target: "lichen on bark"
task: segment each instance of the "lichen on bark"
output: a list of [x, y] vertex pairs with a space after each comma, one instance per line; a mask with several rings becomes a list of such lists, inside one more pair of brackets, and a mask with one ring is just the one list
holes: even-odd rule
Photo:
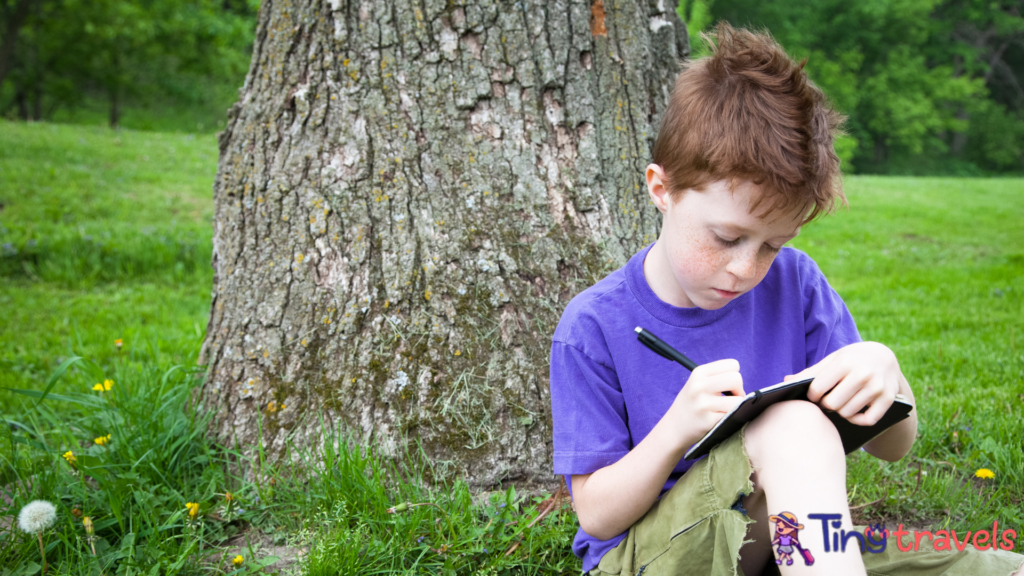
[[[642, 180], [655, 133], [681, 58], [689, 54], [686, 29], [665, 0], [596, 0], [602, 5], [570, 0], [479, 1], [263, 0], [251, 67], [219, 142], [221, 152], [215, 186], [213, 304], [201, 361], [210, 366], [202, 398], [218, 413], [213, 433], [251, 450], [261, 428], [266, 447], [279, 454], [286, 442], [317, 443], [323, 425], [340, 427], [397, 455], [409, 439], [417, 439], [441, 469], [481, 486], [508, 480], [550, 481], [551, 433], [547, 378], [549, 341], [565, 303], [655, 238], [658, 223]], [[284, 410], [266, 410], [271, 400]]]

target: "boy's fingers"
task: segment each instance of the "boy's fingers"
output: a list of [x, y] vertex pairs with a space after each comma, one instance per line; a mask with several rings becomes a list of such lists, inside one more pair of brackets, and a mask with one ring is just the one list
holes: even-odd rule
[[[841, 412], [856, 395], [866, 387], [871, 375], [859, 372], [855, 372], [842, 375], [838, 383], [820, 399], [819, 404], [823, 409], [832, 411]], [[864, 402], [860, 407], [868, 403]]]
[[[818, 367], [817, 373], [808, 373], [805, 377], [814, 377], [814, 381], [810, 385], [807, 392], [808, 400], [814, 403], [819, 402], [822, 398], [836, 387], [839, 382], [843, 379], [844, 373], [840, 362], [823, 362], [815, 366]], [[809, 372], [810, 368], [801, 373], [802, 374]]]
[[730, 411], [738, 404], [742, 401], [742, 398], [723, 396], [719, 396], [714, 398], [713, 398], [710, 404], [711, 409], [715, 412], [724, 414]]
[[847, 420], [854, 424], [864, 426], [872, 425], [878, 422], [886, 412], [892, 403], [892, 399], [883, 398], [879, 398], [870, 406], [867, 412], [861, 414], [857, 414]]
[[720, 393], [727, 391], [740, 396], [744, 395], [742, 381], [742, 377], [739, 372], [724, 372], [708, 377], [702, 378], [701, 389], [720, 394]]
[[850, 420], [857, 415], [866, 407], [879, 400], [879, 397], [877, 393], [867, 389], [862, 389], [836, 411], [845, 419]]
[[734, 359], [723, 359], [698, 366], [692, 373], [693, 376], [706, 377], [712, 376], [723, 373], [732, 372], [738, 373], [740, 369], [739, 362]]

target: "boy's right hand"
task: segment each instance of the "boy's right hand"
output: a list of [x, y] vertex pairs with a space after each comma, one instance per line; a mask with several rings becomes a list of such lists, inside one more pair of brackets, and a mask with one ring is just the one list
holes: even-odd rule
[[[667, 419], [674, 427], [680, 440], [680, 448], [687, 448], [698, 441], [727, 413], [740, 403], [745, 395], [738, 361], [733, 359], [725, 359], [698, 366], [693, 371], [666, 414]], [[723, 392], [730, 392], [733, 396], [723, 396]]]

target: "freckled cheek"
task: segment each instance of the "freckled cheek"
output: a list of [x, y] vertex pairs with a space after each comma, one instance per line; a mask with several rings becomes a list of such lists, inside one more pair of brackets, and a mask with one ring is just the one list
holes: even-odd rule
[[764, 278], [771, 266], [777, 253], [770, 253], [766, 254], [759, 254], [756, 261], [756, 275], [759, 281]]
[[713, 275], [728, 263], [728, 254], [708, 240], [701, 238], [695, 233], [690, 232], [685, 235], [673, 251], [673, 259], [676, 269], [687, 278], [691, 280], [703, 279]]

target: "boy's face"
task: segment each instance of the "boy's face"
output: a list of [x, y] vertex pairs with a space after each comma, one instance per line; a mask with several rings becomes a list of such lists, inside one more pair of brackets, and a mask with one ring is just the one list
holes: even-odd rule
[[687, 190], [676, 200], [672, 199], [662, 184], [663, 176], [660, 166], [652, 164], [647, 169], [648, 188], [652, 199], [663, 215], [663, 225], [659, 239], [644, 263], [645, 275], [652, 289], [662, 300], [679, 307], [697, 307], [710, 310], [719, 309], [755, 286], [764, 278], [780, 248], [798, 234], [806, 210], [798, 209], [785, 213], [770, 213], [763, 219], [751, 213], [750, 207], [762, 192], [759, 187], [748, 181], [741, 181], [731, 189], [728, 181], [722, 180], [710, 183], [704, 191]]

